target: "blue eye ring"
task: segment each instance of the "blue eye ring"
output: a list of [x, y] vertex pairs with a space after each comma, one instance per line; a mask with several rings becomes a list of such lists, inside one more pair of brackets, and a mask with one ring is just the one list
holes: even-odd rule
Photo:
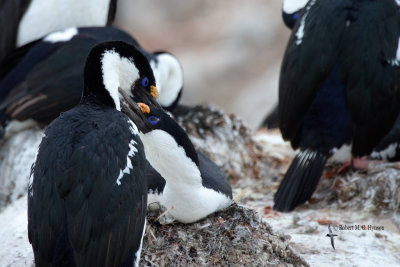
[[145, 77], [141, 80], [141, 84], [144, 88], [145, 87], [149, 86], [149, 79], [146, 77]]
[[148, 118], [148, 122], [152, 125], [154, 126], [155, 125], [159, 122], [159, 118], [155, 116], [149, 116]]
[[300, 13], [296, 13], [293, 15], [293, 19], [296, 20], [298, 19], [300, 15], [298, 14]]

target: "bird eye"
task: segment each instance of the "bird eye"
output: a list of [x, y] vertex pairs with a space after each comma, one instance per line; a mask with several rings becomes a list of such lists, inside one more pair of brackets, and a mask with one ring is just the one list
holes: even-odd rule
[[151, 125], [155, 125], [159, 122], [159, 118], [154, 116], [150, 116], [148, 119], [148, 121]]
[[299, 18], [299, 13], [295, 13], [293, 16], [293, 19], [296, 20]]
[[141, 84], [144, 88], [145, 87], [149, 86], [149, 79], [146, 77], [145, 77], [141, 80]]

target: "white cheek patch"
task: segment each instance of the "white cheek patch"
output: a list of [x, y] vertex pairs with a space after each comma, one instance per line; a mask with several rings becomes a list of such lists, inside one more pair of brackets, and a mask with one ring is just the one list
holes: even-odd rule
[[284, 0], [283, 3], [283, 8], [282, 6], [283, 11], [287, 14], [291, 14], [296, 12], [305, 7], [309, 0]]
[[139, 78], [139, 71], [134, 64], [133, 59], [129, 59], [124, 57], [120, 57], [118, 53], [113, 50], [109, 50], [104, 52], [103, 57], [101, 61], [102, 65], [103, 83], [106, 89], [110, 94], [115, 103], [116, 109], [120, 111], [121, 110], [119, 97], [118, 88], [120, 88], [129, 93], [131, 85]]
[[157, 101], [163, 106], [170, 106], [174, 102], [183, 86], [183, 72], [182, 67], [177, 59], [173, 56], [167, 53], [157, 55], [158, 63], [151, 61], [150, 64], [153, 70], [156, 81], [157, 87], [159, 91], [159, 95]]

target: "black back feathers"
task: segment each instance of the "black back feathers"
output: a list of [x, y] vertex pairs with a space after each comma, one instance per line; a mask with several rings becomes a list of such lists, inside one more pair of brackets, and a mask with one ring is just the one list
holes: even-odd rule
[[33, 182], [30, 187], [28, 203], [28, 225], [29, 239], [34, 249], [36, 266], [49, 266], [58, 262], [69, 262], [68, 266], [119, 266], [127, 262], [132, 266], [135, 253], [139, 250], [145, 221], [147, 192], [144, 150], [139, 138], [131, 130], [126, 116], [112, 108], [97, 108], [90, 105], [81, 105], [64, 113], [49, 126], [42, 141], [32, 175]]
[[[400, 10], [395, 1], [370, 1], [355, 0], [351, 1], [309, 1], [295, 25], [287, 46], [282, 64], [279, 88], [279, 124], [284, 139], [290, 141], [293, 147], [302, 149], [292, 163], [275, 197], [275, 209], [287, 211], [302, 203], [310, 197], [322, 172], [323, 165], [334, 149], [352, 142], [352, 154], [356, 156], [367, 155], [391, 129], [400, 111], [400, 57], [398, 53], [400, 30]], [[306, 165], [303, 153], [312, 155], [308, 151], [314, 151], [317, 156], [308, 158]]]

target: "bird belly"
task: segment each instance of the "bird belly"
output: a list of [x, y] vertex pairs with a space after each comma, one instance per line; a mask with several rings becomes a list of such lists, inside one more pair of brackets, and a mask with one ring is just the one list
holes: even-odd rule
[[232, 200], [223, 194], [201, 186], [175, 185], [172, 186], [167, 183], [162, 198], [161, 204], [167, 208], [172, 206], [174, 207], [169, 213], [177, 220], [183, 223], [189, 223], [197, 221], [207, 216], [212, 213], [227, 207], [232, 203]]

